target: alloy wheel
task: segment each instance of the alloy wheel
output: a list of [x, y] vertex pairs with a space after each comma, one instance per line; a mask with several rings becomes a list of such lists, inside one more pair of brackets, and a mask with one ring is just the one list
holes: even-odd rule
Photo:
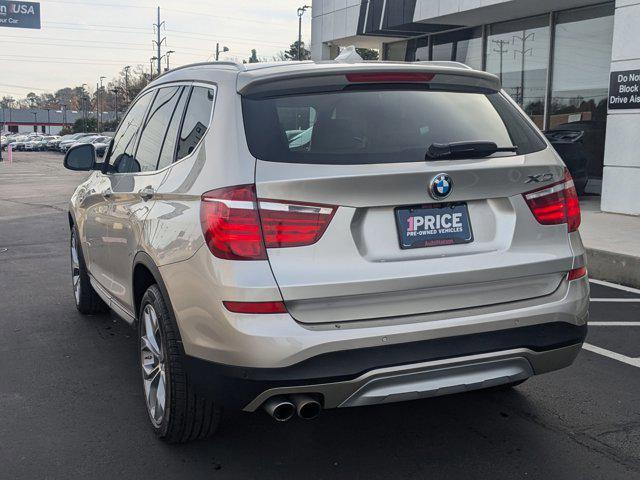
[[153, 423], [157, 428], [161, 424], [165, 413], [166, 397], [166, 378], [165, 357], [162, 345], [160, 328], [157, 314], [152, 304], [146, 304], [143, 310], [141, 321], [141, 362], [144, 390], [148, 413]]
[[75, 233], [72, 233], [71, 238], [71, 262], [72, 278], [72, 282], [76, 304], [79, 305], [80, 301], [81, 288], [80, 273], [80, 267], [79, 256], [77, 246], [77, 242]]

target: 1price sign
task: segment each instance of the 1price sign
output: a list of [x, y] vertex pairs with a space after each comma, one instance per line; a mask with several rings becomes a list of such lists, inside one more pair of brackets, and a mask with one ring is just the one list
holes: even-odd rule
[[609, 94], [609, 109], [640, 109], [640, 70], [625, 71], [611, 72]]
[[41, 29], [40, 12], [40, 3], [34, 2], [10, 1], [4, 0], [0, 0], [0, 27], [18, 28]]

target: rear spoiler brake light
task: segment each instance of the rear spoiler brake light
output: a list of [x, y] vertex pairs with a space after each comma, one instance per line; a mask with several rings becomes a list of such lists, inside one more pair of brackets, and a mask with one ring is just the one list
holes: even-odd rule
[[359, 73], [347, 73], [346, 77], [349, 82], [356, 83], [417, 83], [430, 82], [435, 77], [435, 73], [411, 72], [363, 72]]

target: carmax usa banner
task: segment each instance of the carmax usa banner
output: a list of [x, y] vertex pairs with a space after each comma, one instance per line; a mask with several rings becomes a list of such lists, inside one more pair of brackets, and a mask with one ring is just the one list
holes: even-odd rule
[[40, 14], [40, 3], [32, 2], [12, 1], [0, 0], [0, 27], [22, 28], [41, 29]]

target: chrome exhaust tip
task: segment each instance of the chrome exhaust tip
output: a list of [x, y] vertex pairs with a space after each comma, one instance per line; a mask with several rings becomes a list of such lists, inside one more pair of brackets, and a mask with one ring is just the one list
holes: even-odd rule
[[303, 419], [308, 420], [314, 419], [320, 414], [322, 407], [320, 403], [314, 396], [306, 394], [298, 394], [292, 396], [292, 400], [295, 404], [295, 408], [298, 416]]
[[282, 422], [290, 420], [296, 412], [296, 408], [292, 402], [285, 397], [272, 397], [265, 402], [263, 407], [265, 411], [277, 421]]

